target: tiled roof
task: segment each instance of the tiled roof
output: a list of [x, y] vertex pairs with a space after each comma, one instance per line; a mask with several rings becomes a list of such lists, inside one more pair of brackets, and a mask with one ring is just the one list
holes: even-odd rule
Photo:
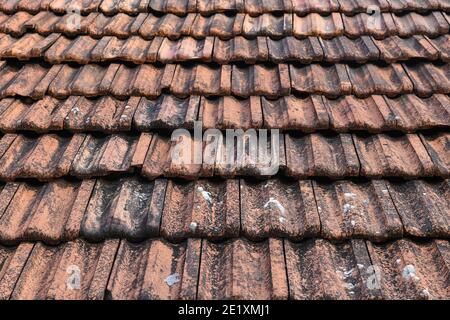
[[[443, 0], [0, 0], [0, 299], [450, 299], [450, 1]], [[200, 145], [201, 161], [178, 163], [173, 156], [185, 142], [180, 158], [192, 161], [193, 138], [171, 139], [176, 128], [192, 133], [201, 120], [203, 133], [234, 130], [279, 129], [270, 133], [267, 149], [275, 154], [267, 165], [279, 164], [279, 172], [267, 172], [265, 165], [254, 162], [250, 137], [230, 151], [236, 155], [243, 149], [243, 159], [230, 164], [222, 140], [213, 149], [209, 140]], [[68, 276], [80, 274], [79, 288], [68, 286]]]

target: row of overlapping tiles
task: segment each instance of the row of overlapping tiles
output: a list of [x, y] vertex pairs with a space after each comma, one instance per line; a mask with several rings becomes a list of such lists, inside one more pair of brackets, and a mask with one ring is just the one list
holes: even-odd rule
[[365, 36], [353, 39], [343, 36], [327, 39], [312, 37], [301, 39], [289, 36], [279, 39], [273, 39], [266, 37], [258, 37], [254, 39], [246, 39], [240, 35], [228, 40], [222, 40], [217, 37], [208, 37], [204, 39], [185, 37], [175, 40], [163, 37], [156, 37], [150, 41], [135, 36], [123, 40], [110, 35], [98, 40], [87, 36], [81, 36], [70, 38], [55, 33], [45, 36], [34, 33], [29, 33], [18, 39], [6, 34], [0, 34], [0, 58], [26, 60], [41, 58], [52, 64], [68, 63], [72, 62], [80, 64], [112, 62], [129, 62], [137, 64], [148, 63], [211, 62], [222, 64], [244, 63], [251, 64], [268, 62], [277, 63], [296, 62], [305, 64], [315, 62], [335, 63], [350, 62], [363, 63], [380, 61], [390, 63], [415, 59], [434, 61], [438, 60], [450, 62], [450, 36], [447, 34], [434, 38], [423, 36], [413, 36], [408, 38], [390, 37], [380, 40]]
[[134, 244], [121, 240], [110, 240], [96, 245], [79, 240], [56, 247], [49, 247], [42, 244], [21, 243], [17, 248], [0, 248], [0, 298], [7, 299], [228, 299], [430, 299], [450, 299], [449, 278], [450, 246], [447, 241], [432, 241], [417, 243], [405, 239], [380, 245], [359, 240], [335, 244], [322, 240], [310, 240], [295, 244], [285, 240], [272, 239], [259, 243], [254, 243], [241, 239], [218, 244], [204, 240], [190, 239], [182, 244], [170, 244], [161, 240], [152, 240], [139, 244]]
[[287, 64], [269, 65], [260, 64], [248, 66], [231, 65], [215, 66], [207, 64], [196, 64], [192, 65], [174, 64], [161, 65], [147, 64], [132, 66], [114, 63], [107, 66], [91, 64], [80, 67], [68, 65], [54, 65], [50, 67], [33, 64], [18, 65], [2, 61], [0, 65], [0, 97], [31, 97], [37, 99], [43, 98], [46, 94], [59, 98], [65, 98], [72, 95], [91, 96], [109, 95], [123, 99], [135, 96], [157, 97], [166, 92], [183, 97], [191, 95], [220, 96], [232, 95], [240, 97], [259, 95], [274, 98], [288, 95], [292, 92], [303, 94], [321, 94], [331, 97], [354, 94], [359, 97], [366, 97], [372, 95], [381, 95], [396, 96], [411, 93], [426, 97], [439, 93], [446, 94], [450, 93], [450, 64], [444, 63], [435, 64], [426, 62], [383, 65], [372, 64], [354, 65], [337, 64], [333, 65], [322, 65], [318, 64], [304, 65]]
[[387, 132], [407, 132], [412, 133], [422, 130], [435, 129], [448, 129], [450, 125], [450, 98], [446, 95], [439, 94], [423, 99], [415, 95], [409, 94], [393, 98], [375, 95], [362, 99], [347, 95], [337, 99], [329, 99], [323, 96], [299, 97], [292, 95], [273, 100], [256, 96], [245, 99], [238, 99], [232, 96], [213, 98], [194, 96], [180, 98], [170, 95], [163, 95], [153, 100], [133, 97], [122, 101], [108, 96], [92, 99], [76, 96], [61, 100], [47, 96], [41, 100], [29, 102], [23, 99], [7, 98], [0, 100], [0, 131], [4, 133], [29, 132], [43, 133], [60, 131], [117, 133], [131, 131], [172, 130], [180, 128], [193, 129], [195, 121], [201, 122], [203, 130], [215, 128], [222, 129], [280, 129], [284, 131], [315, 132], [326, 130], [343, 133], [360, 131], [376, 133]]
[[[428, 134], [405, 134], [401, 135], [383, 134], [320, 134], [316, 133], [298, 136], [293, 134], [270, 135], [265, 141], [266, 145], [251, 146], [252, 140], [249, 134], [228, 139], [225, 135], [221, 137], [216, 133], [205, 136], [197, 141], [186, 132], [182, 132], [176, 139], [159, 133], [97, 135], [89, 134], [77, 134], [70, 136], [63, 134], [44, 134], [37, 137], [23, 134], [6, 134], [0, 141], [0, 180], [9, 181], [22, 178], [30, 178], [45, 181], [69, 175], [80, 178], [84, 178], [139, 171], [142, 176], [152, 179], [164, 176], [182, 178], [190, 180], [202, 177], [221, 177], [225, 178], [254, 176], [260, 178], [266, 178], [281, 173], [287, 176], [296, 178], [317, 177], [340, 178], [361, 176], [370, 178], [389, 177], [415, 178], [420, 177], [449, 177], [449, 134], [445, 132]], [[254, 146], [260, 151], [255, 154], [252, 150]], [[270, 170], [279, 167], [279, 171]]]
[[83, 238], [91, 242], [117, 238], [138, 241], [161, 237], [172, 242], [179, 242], [191, 238], [200, 238], [217, 241], [242, 237], [255, 241], [279, 237], [297, 241], [308, 238], [319, 238], [337, 241], [359, 238], [380, 242], [407, 237], [446, 239], [450, 237], [449, 201], [450, 185], [449, 180], [414, 180], [410, 181], [378, 180], [301, 181], [278, 178], [265, 181], [256, 181], [249, 179], [232, 179], [222, 180], [202, 179], [190, 182], [175, 180], [158, 179], [150, 182], [134, 176], [111, 179], [90, 179], [80, 182], [60, 179], [47, 183], [13, 182], [4, 185], [0, 197], [0, 243], [10, 245], [28, 241], [41, 241], [48, 244], [56, 244]]
[[450, 11], [450, 3], [446, 0], [361, 0], [357, 1], [353, 0], [267, 0], [263, 1], [255, 0], [127, 0], [12, 0], [0, 2], [0, 12], [14, 13], [18, 11], [24, 11], [35, 14], [41, 11], [51, 11], [61, 14], [77, 10], [84, 15], [94, 12], [101, 12], [107, 15], [114, 15], [118, 13], [123, 13], [134, 15], [144, 12], [167, 13], [182, 15], [189, 13], [200, 13], [206, 15], [220, 12], [233, 13], [247, 13], [251, 15], [259, 15], [265, 13], [272, 13], [293, 12], [299, 15], [314, 13], [328, 14], [332, 12], [342, 12], [348, 14], [367, 12], [375, 7], [381, 12], [391, 12], [402, 13], [411, 11], [424, 12], [436, 10]]
[[348, 16], [336, 12], [326, 16], [313, 13], [303, 16], [292, 14], [284, 14], [280, 15], [266, 14], [255, 17], [245, 14], [227, 15], [220, 13], [209, 16], [193, 13], [180, 17], [172, 14], [158, 15], [143, 13], [133, 16], [120, 13], [111, 17], [98, 13], [92, 13], [87, 16], [81, 16], [74, 14], [57, 15], [50, 11], [43, 11], [35, 15], [23, 11], [10, 15], [0, 12], [0, 32], [7, 33], [17, 37], [21, 36], [30, 31], [45, 35], [52, 33], [61, 33], [72, 36], [77, 35], [88, 35], [95, 38], [106, 36], [116, 36], [120, 38], [125, 38], [136, 35], [148, 39], [158, 36], [168, 37], [174, 39], [183, 36], [191, 36], [195, 38], [204, 38], [208, 36], [216, 36], [223, 39], [228, 39], [238, 36], [253, 38], [257, 36], [266, 36], [274, 38], [289, 36], [301, 37], [314, 36], [325, 38], [331, 38], [345, 35], [353, 38], [368, 35], [380, 39], [397, 35], [403, 37], [409, 37], [415, 35], [425, 35], [434, 37], [448, 33], [450, 17], [447, 12], [435, 11], [422, 15], [414, 12], [401, 15], [382, 13], [374, 16], [365, 13]]

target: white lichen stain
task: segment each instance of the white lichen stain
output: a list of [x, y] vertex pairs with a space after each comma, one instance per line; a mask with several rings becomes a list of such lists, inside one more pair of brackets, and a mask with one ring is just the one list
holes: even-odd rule
[[345, 205], [344, 203], [343, 209], [343, 213], [346, 214], [350, 212], [351, 210], [355, 208], [356, 207], [347, 203]]
[[192, 232], [196, 232], [198, 225], [196, 222], [191, 222], [189, 226], [189, 227]]
[[357, 197], [356, 194], [352, 193], [344, 193], [344, 197], [348, 199], [355, 199]]
[[179, 273], [175, 273], [170, 275], [164, 280], [166, 282], [168, 286], [173, 286], [175, 284], [180, 282], [181, 281], [181, 277]]
[[204, 199], [209, 203], [212, 204], [213, 202], [212, 198], [211, 193], [203, 189], [205, 188], [201, 187], [198, 187], [197, 189], [201, 194]]
[[421, 297], [425, 299], [427, 299], [431, 298], [431, 296], [428, 290], [427, 289], [423, 289], [420, 294]]
[[410, 264], [407, 264], [403, 270], [402, 275], [404, 279], [409, 280], [418, 281], [421, 279], [416, 275], [416, 271], [414, 266]]
[[272, 197], [271, 197], [268, 202], [264, 204], [264, 209], [269, 209], [273, 207], [274, 205], [280, 212], [280, 213], [284, 214], [285, 213], [285, 209], [283, 205], [276, 199]]

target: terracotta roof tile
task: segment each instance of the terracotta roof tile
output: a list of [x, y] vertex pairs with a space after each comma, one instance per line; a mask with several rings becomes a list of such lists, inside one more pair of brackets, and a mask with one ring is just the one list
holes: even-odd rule
[[239, 197], [239, 180], [218, 181], [200, 180], [194, 182], [182, 183], [177, 183], [173, 181], [169, 181], [165, 197], [164, 210], [161, 222], [161, 235], [165, 238], [171, 241], [179, 241], [188, 238], [194, 238], [199, 237], [214, 240], [221, 240], [229, 238], [238, 238], [240, 230]]
[[294, 15], [293, 28], [293, 35], [297, 37], [314, 36], [325, 38], [331, 38], [343, 35], [344, 33], [344, 25], [340, 14], [336, 13], [332, 13], [331, 15], [325, 16], [316, 13], [312, 13], [303, 17]]
[[88, 181], [81, 183], [75, 183], [62, 180], [58, 180], [42, 185], [38, 185], [11, 183], [7, 184], [1, 195], [2, 201], [9, 201], [9, 205], [1, 211], [0, 235], [2, 243], [11, 244], [19, 243], [23, 241], [41, 241], [51, 244], [57, 244], [61, 242], [76, 239], [78, 235], [79, 227], [82, 218], [85, 212], [86, 207], [93, 185]]
[[365, 136], [355, 135], [354, 140], [355, 144], [361, 164], [361, 175], [374, 178], [384, 176], [394, 176], [408, 178], [431, 176], [436, 174], [437, 168], [427, 152], [418, 135], [410, 134], [399, 136], [382, 134], [373, 136]]
[[200, 100], [200, 96], [191, 96], [187, 98], [180, 98], [170, 95], [163, 95], [155, 100], [151, 100], [143, 98], [140, 101], [133, 117], [133, 123], [139, 130], [146, 131], [153, 129], [162, 129], [160, 128], [171, 129], [193, 127], [193, 123], [196, 119], [198, 112]]
[[360, 166], [354, 145], [353, 144], [351, 135], [347, 134], [333, 135], [324, 135], [314, 134], [297, 137], [288, 134], [285, 138], [286, 147], [287, 169], [287, 175], [298, 178], [302, 178], [312, 176], [321, 176], [333, 178], [339, 178], [359, 175]]
[[380, 52], [370, 37], [365, 36], [355, 39], [350, 39], [344, 36], [327, 40], [319, 37], [319, 41], [323, 48], [324, 55], [323, 60], [332, 63], [336, 63], [346, 61], [353, 61], [359, 63], [363, 63], [374, 60], [379, 60]]
[[439, 58], [446, 62], [450, 60], [450, 44], [449, 46], [450, 36], [448, 35], [444, 35], [439, 37], [430, 39], [431, 38], [427, 38], [436, 49], [438, 50], [439, 54]]
[[4, 247], [0, 246], [0, 270], [1, 274], [0, 279], [0, 299], [5, 300], [10, 299], [16, 285], [17, 280], [21, 274], [24, 266], [32, 250], [34, 245], [30, 243], [24, 243], [19, 246], [15, 248], [9, 247]]
[[278, 63], [293, 61], [297, 61], [303, 63], [309, 63], [322, 60], [324, 53], [317, 38], [313, 37], [309, 37], [304, 39], [298, 39], [294, 37], [285, 37], [279, 40], [276, 40], [268, 38], [267, 41], [269, 56], [269, 60]]
[[[353, 94], [359, 97], [366, 97], [376, 93], [391, 96], [397, 96], [413, 92], [421, 96], [428, 97], [435, 93], [449, 94], [448, 73], [450, 64], [440, 63], [409, 63], [382, 65], [377, 64], [349, 65], [339, 64], [329, 65], [313, 64], [307, 65], [287, 64], [225, 65], [220, 66], [207, 64], [169, 64], [164, 66], [149, 64], [130, 66], [122, 64], [111, 64], [107, 66], [92, 64], [79, 67], [68, 65], [55, 65], [49, 69], [35, 64], [26, 64], [22, 67], [9, 63], [0, 66], [0, 96], [5, 97], [18, 96], [36, 98], [43, 98], [46, 93], [57, 98], [65, 98], [71, 95], [81, 95], [89, 97], [108, 95], [123, 99], [133, 96], [157, 97], [166, 92], [182, 97], [192, 95], [221, 96], [232, 95], [243, 97], [258, 95], [274, 98], [289, 95], [291, 90], [301, 94], [321, 94], [331, 97]], [[145, 80], [149, 77], [156, 79], [150, 83]]]
[[[118, 244], [117, 239], [103, 244], [89, 244], [82, 241], [70, 242], [65, 245], [56, 247], [49, 247], [39, 243], [35, 244], [12, 293], [11, 299], [96, 299], [103, 298], [104, 293], [110, 270]], [[70, 290], [67, 285], [67, 270], [74, 272], [79, 272], [85, 275], [82, 279], [80, 284], [80, 290]], [[78, 266], [76, 270], [68, 269], [72, 266]], [[72, 285], [77, 286], [76, 282]]]
[[412, 93], [414, 88], [412, 83], [401, 64], [395, 64], [384, 66], [378, 66], [374, 64], [365, 64], [363, 65], [354, 67], [350, 66], [347, 66], [348, 73], [352, 86], [352, 92], [359, 97], [366, 97], [375, 94], [384, 94], [390, 96], [396, 96], [400, 94]]
[[443, 1], [430, 0], [420, 1], [414, 1], [408, 0], [410, 1], [400, 0], [388, 0], [390, 4], [391, 10], [395, 12], [400, 12], [404, 10], [415, 10], [420, 11], [435, 10], [439, 9], [439, 3], [445, 2]]
[[[298, 300], [311, 299], [337, 299], [342, 300], [365, 299], [374, 299], [381, 298], [381, 293], [374, 285], [375, 290], [369, 290], [367, 284], [368, 278], [373, 272], [365, 273], [372, 264], [364, 242], [360, 240], [354, 240], [340, 244], [333, 244], [323, 240], [318, 239], [316, 240], [310, 240], [297, 244], [289, 242], [285, 242], [286, 265], [290, 291], [290, 298]], [[316, 285], [319, 281], [322, 285]]]
[[438, 51], [424, 36], [415, 36], [408, 38], [402, 38], [395, 36], [381, 40], [374, 40], [375, 44], [380, 50], [380, 59], [389, 63], [413, 59], [419, 59], [434, 60], [438, 59], [440, 51]]
[[185, 66], [177, 64], [170, 90], [176, 95], [182, 96], [193, 95], [225, 95], [230, 94], [231, 88], [231, 66], [222, 66], [217, 67], [205, 65]]
[[101, 136], [87, 135], [73, 160], [71, 170], [71, 174], [79, 177], [102, 176], [113, 173], [126, 172], [131, 171], [131, 164], [139, 137], [132, 135], [115, 135]]
[[[444, 299], [448, 297], [447, 283], [444, 271], [448, 270], [449, 244], [445, 241], [432, 241], [417, 243], [405, 239], [385, 244], [375, 244], [356, 240], [335, 244], [319, 239], [295, 243], [273, 239], [259, 243], [253, 243], [240, 239], [235, 241], [216, 244], [207, 241], [191, 240], [178, 244], [172, 244], [159, 240], [148, 241], [140, 244], [112, 241], [101, 244], [89, 244], [80, 240], [57, 247], [25, 243], [16, 248], [0, 248], [0, 258], [4, 261], [0, 283], [3, 298], [24, 299], [38, 298], [67, 299], [196, 299], [285, 299], [289, 298], [296, 299]], [[82, 273], [89, 275], [81, 280], [81, 290], [70, 290], [67, 286], [67, 268], [71, 265], [78, 265]], [[382, 277], [373, 279], [374, 272], [372, 263], [377, 266]], [[157, 252], [156, 259], [150, 259]], [[321, 280], [321, 287], [315, 284]], [[108, 281], [108, 275], [111, 270], [111, 276]]]
[[264, 1], [256, 0], [245, 0], [244, 3], [244, 8], [245, 12], [251, 15], [260, 15], [264, 13], [270, 12], [274, 13], [289, 12], [292, 8], [293, 5], [290, 0], [268, 0]]
[[[283, 245], [281, 241], [274, 239], [260, 243], [253, 243], [240, 239], [235, 241], [218, 244], [207, 242], [203, 242], [198, 291], [198, 299], [202, 300], [207, 299], [223, 299], [227, 298], [236, 299], [287, 299], [288, 295], [288, 288], [285, 270], [285, 264], [283, 254]], [[224, 282], [223, 286], [217, 285]]]
[[[434, 176], [448, 177], [448, 166], [445, 156], [447, 149], [447, 134], [423, 135], [423, 143], [417, 134], [398, 135], [382, 134], [369, 135], [361, 133], [356, 135], [346, 134], [320, 134], [316, 133], [300, 136], [294, 133], [282, 135], [278, 144], [269, 136], [267, 143], [267, 152], [271, 157], [269, 163], [256, 164], [247, 147], [248, 140], [243, 135], [241, 140], [245, 151], [242, 159], [235, 159], [230, 163], [224, 148], [226, 143], [225, 138], [222, 145], [215, 142], [211, 145], [205, 144], [202, 148], [203, 160], [195, 164], [192, 152], [196, 144], [192, 138], [182, 135], [180, 140], [172, 141], [169, 135], [153, 133], [140, 135], [132, 134], [92, 135], [78, 134], [71, 137], [53, 133], [36, 137], [21, 134], [4, 136], [1, 141], [4, 146], [3, 155], [0, 159], [0, 179], [9, 181], [19, 178], [33, 178], [44, 181], [69, 175], [83, 178], [130, 172], [142, 166], [142, 174], [151, 180], [161, 176], [189, 179], [217, 176], [223, 177], [250, 176], [265, 178], [277, 173], [265, 174], [266, 170], [277, 161], [280, 165], [280, 170], [288, 176], [299, 178], [316, 177], [342, 178], [355, 176], [372, 177], [398, 177], [413, 178]], [[132, 161], [137, 153], [140, 157], [139, 163]], [[278, 148], [279, 152], [271, 154], [273, 148]]]
[[450, 91], [450, 76], [450, 67], [447, 65], [437, 65], [429, 63], [423, 64], [406, 64], [405, 68], [414, 85], [414, 91], [420, 96], [430, 96], [431, 92], [438, 93], [448, 94]]
[[[44, 0], [42, 1], [36, 0], [36, 2], [41, 2], [41, 8], [46, 6], [45, 3], [48, 3], [48, 9], [61, 14], [75, 10], [79, 10], [80, 14], [87, 14], [98, 10], [100, 4], [105, 1], [101, 0], [89, 0], [85, 1], [73, 0]], [[130, 2], [130, 0], [125, 0], [124, 3]], [[24, 2], [32, 2], [30, 1], [21, 1]], [[136, 0], [133, 1], [136, 2]]]
[[237, 96], [246, 97], [253, 95], [263, 95], [271, 97], [275, 97], [289, 94], [290, 88], [290, 75], [288, 66], [284, 64], [280, 64], [276, 66], [270, 66], [258, 65], [242, 68], [233, 65], [232, 74], [231, 93]]
[[341, 95], [350, 94], [352, 89], [352, 83], [351, 83], [344, 65], [338, 64], [330, 66], [323, 66], [315, 64], [302, 66], [290, 65], [291, 84], [292, 88], [295, 92], [306, 94], [321, 94], [334, 97]]
[[157, 180], [151, 183], [145, 182], [139, 179], [129, 179], [125, 178], [112, 181], [106, 180], [98, 180], [96, 183], [80, 227], [80, 235], [85, 238], [96, 241], [118, 238], [123, 239], [128, 239], [132, 241], [141, 241], [159, 235], [159, 230], [167, 182], [162, 180]]
[[[266, 14], [255, 17], [249, 15], [245, 15], [240, 31], [244, 36], [251, 38], [258, 36], [266, 36], [274, 38], [278, 38], [289, 35], [293, 34], [293, 17], [291, 14], [277, 15], [270, 14]], [[236, 29], [236, 26], [233, 28]]]
[[271, 100], [263, 97], [261, 101], [264, 118], [264, 127], [269, 128], [280, 128], [288, 130], [299, 130], [305, 132], [313, 132], [317, 130], [329, 128], [329, 115], [324, 106], [322, 98], [319, 96], [313, 96], [305, 98], [299, 98], [292, 95], [275, 100]]
[[261, 36], [276, 38], [293, 35], [298, 37], [313, 36], [328, 38], [345, 35], [353, 38], [368, 35], [380, 39], [396, 35], [407, 37], [414, 35], [424, 35], [434, 37], [448, 33], [449, 24], [445, 15], [440, 12], [434, 11], [424, 14], [412, 12], [400, 15], [388, 13], [382, 13], [380, 22], [365, 12], [349, 16], [335, 12], [323, 16], [317, 13], [310, 13], [304, 16], [300, 16], [287, 13], [281, 15], [277, 14], [267, 13], [257, 16], [241, 13], [231, 16], [221, 13], [217, 13], [210, 16], [203, 16], [197, 13], [189, 13], [182, 17], [169, 13], [161, 16], [152, 14], [140, 13], [136, 16], [121, 13], [108, 17], [101, 13], [92, 13], [81, 17], [81, 26], [76, 28], [72, 22], [73, 12], [60, 16], [48, 11], [42, 11], [34, 16], [22, 11], [6, 17], [0, 21], [0, 32], [7, 33], [17, 37], [25, 34], [27, 30], [34, 31], [42, 35], [47, 35], [54, 32], [72, 36], [85, 34], [95, 38], [100, 38], [104, 36], [115, 36], [121, 38], [126, 38], [136, 35], [149, 39], [158, 36], [167, 37], [174, 39], [189, 35], [195, 38], [204, 38], [210, 36], [216, 36], [222, 39], [229, 39], [240, 35], [250, 38]]
[[0, 194], [0, 243], [11, 245], [27, 241], [39, 241], [54, 245], [81, 238], [91, 242], [120, 238], [136, 242], [161, 237], [169, 241], [178, 242], [192, 238], [200, 238], [218, 241], [242, 237], [255, 241], [279, 237], [297, 241], [308, 238], [321, 238], [337, 241], [358, 238], [379, 242], [396, 239], [407, 235], [425, 239], [431, 237], [449, 238], [450, 234], [449, 222], [446, 216], [448, 181], [438, 180], [391, 181], [381, 180], [304, 181], [276, 178], [267, 181], [241, 180], [216, 180], [202, 179], [190, 182], [160, 179], [153, 181], [143, 180], [136, 175], [122, 178], [75, 181], [57, 180], [47, 183], [15, 182], [6, 184]]
[[446, 241], [437, 241], [420, 244], [407, 240], [401, 240], [396, 242], [380, 245], [375, 245], [368, 242], [368, 248], [372, 262], [380, 268], [380, 273], [384, 275], [380, 282], [383, 298], [388, 299], [445, 299], [448, 295], [448, 280], [442, 270], [447, 272], [449, 263], [449, 243]]
[[0, 130], [4, 132], [33, 131], [38, 133], [67, 130], [76, 132], [97, 131], [108, 133], [126, 132], [131, 130], [146, 131], [160, 129], [192, 128], [195, 120], [202, 121], [204, 128], [237, 129], [264, 128], [273, 128], [306, 132], [313, 132], [330, 129], [337, 132], [363, 131], [376, 132], [394, 131], [411, 132], [427, 129], [449, 128], [450, 120], [448, 108], [449, 103], [447, 95], [438, 94], [424, 99], [412, 94], [392, 98], [376, 95], [365, 98], [358, 98], [354, 96], [344, 96], [337, 99], [331, 99], [321, 96], [298, 97], [293, 95], [282, 97], [274, 100], [257, 96], [241, 99], [231, 96], [212, 98], [196, 96], [180, 98], [167, 94], [163, 94], [155, 99], [133, 97], [124, 101], [107, 96], [94, 99], [74, 96], [61, 100], [46, 96], [41, 100], [29, 102], [22, 99], [5, 98], [0, 101]]
[[246, 130], [254, 128], [261, 128], [263, 125], [263, 111], [261, 107], [261, 101], [259, 97], [254, 96], [247, 99], [238, 99], [231, 96], [215, 99], [210, 99], [202, 97], [200, 100], [198, 121], [202, 121], [202, 124], [205, 129], [211, 128], [224, 129], [241, 129]]
[[121, 242], [107, 288], [106, 295], [106, 299], [125, 299], [129, 300], [138, 299], [178, 299], [182, 298], [195, 299], [198, 271], [200, 264], [201, 240], [190, 240], [181, 244], [171, 244], [158, 240], [144, 242], [140, 244], [132, 244], [125, 241]]
[[123, 39], [107, 36], [97, 39], [87, 36], [78, 36], [74, 40], [53, 32], [46, 37], [31, 32], [18, 39], [6, 34], [1, 34], [0, 57], [22, 60], [29, 60], [35, 58], [41, 58], [53, 64], [72, 62], [83, 64], [102, 62], [129, 62], [140, 64], [151, 62], [173, 63], [186, 62], [215, 62], [221, 64], [244, 62], [248, 64], [252, 64], [269, 61], [276, 63], [296, 62], [305, 63], [319, 62], [323, 61], [332, 63], [347, 62], [365, 63], [369, 61], [382, 61], [390, 63], [418, 59], [432, 61], [439, 59], [447, 62], [448, 50], [446, 44], [447, 34], [432, 39], [421, 36], [415, 36], [408, 38], [402, 38], [395, 36], [379, 40], [364, 36], [354, 39], [343, 36], [327, 39], [313, 37], [297, 38], [288, 36], [278, 39], [260, 36], [250, 39], [240, 36], [227, 40], [209, 36], [202, 39], [196, 39], [188, 36], [173, 40], [167, 38], [157, 37], [150, 40], [145, 40], [138, 36]]
[[70, 169], [71, 163], [84, 139], [84, 135], [77, 135], [70, 138], [53, 134], [49, 134], [36, 138], [20, 135], [16, 137], [0, 160], [1, 168], [0, 175], [1, 179], [8, 180], [14, 179], [18, 177], [27, 178], [36, 178], [40, 180], [48, 180], [67, 175]]
[[353, 130], [375, 132], [394, 130], [398, 130], [406, 132], [413, 132], [419, 129], [427, 129], [441, 127], [445, 128], [449, 126], [448, 117], [448, 97], [443, 95], [435, 95], [429, 98], [421, 99], [414, 95], [402, 95], [396, 98], [392, 98], [374, 95], [367, 98], [359, 99], [353, 96], [346, 96], [335, 100], [323, 98], [323, 101], [330, 118], [330, 127], [337, 132], [347, 132]]
[[[450, 269], [449, 170], [449, 49], [450, 9], [449, 0], [231, 0], [0, 0], [0, 299], [449, 299], [448, 276]], [[259, 129], [280, 129], [280, 136], [272, 132], [264, 143], [264, 159], [253, 154], [251, 133]], [[230, 154], [217, 130], [238, 129]], [[201, 121], [206, 141], [198, 142], [190, 135], [196, 121]]]
[[449, 209], [448, 201], [446, 201], [449, 190], [449, 181], [424, 181], [410, 181], [402, 183], [398, 183], [392, 182], [387, 185], [389, 192], [401, 218], [406, 233], [412, 236], [417, 237], [448, 238], [450, 234], [450, 230], [447, 222], [449, 217], [446, 213]]
[[320, 233], [320, 222], [311, 181], [270, 180], [266, 182], [254, 182], [246, 180], [241, 180], [241, 215], [242, 233], [246, 238], [258, 241], [264, 239], [272, 237], [279, 237], [288, 238], [294, 240], [300, 240], [304, 238], [314, 237]]
[[42, 10], [49, 10], [60, 14], [77, 9], [84, 15], [94, 12], [101, 12], [110, 16], [122, 13], [133, 15], [144, 12], [153, 12], [161, 14], [171, 13], [182, 16], [188, 13], [196, 12], [206, 15], [222, 12], [230, 13], [247, 13], [253, 15], [260, 15], [266, 13], [294, 12], [299, 15], [304, 15], [310, 13], [316, 13], [327, 14], [331, 12], [342, 12], [346, 14], [365, 12], [375, 6], [380, 8], [381, 12], [393, 12], [400, 13], [412, 11], [423, 12], [440, 9], [448, 11], [449, 7], [445, 0], [409, 1], [389, 0], [366, 0], [362, 1], [346, 0], [309, 0], [305, 1], [293, 0], [275, 0], [262, 2], [254, 0], [234, 0], [230, 1], [216, 0], [212, 1], [200, 0], [184, 0], [180, 1], [168, 0], [127, 0], [123, 1], [111, 0], [70, 1], [62, 0], [47, 0], [25, 1], [13, 0], [0, 3], [0, 11], [10, 14], [19, 11], [25, 11], [34, 14]]
[[350, 16], [342, 15], [343, 25], [344, 23], [345, 31], [346, 35], [353, 38], [358, 37], [364, 35], [372, 36], [377, 39], [382, 39], [386, 37], [393, 36], [398, 34], [398, 28], [395, 23], [391, 14], [389, 13], [382, 13], [376, 16], [372, 16], [367, 13], [362, 13]]
[[349, 181], [339, 181], [331, 184], [325, 183], [315, 182], [314, 189], [321, 221], [321, 234], [323, 238], [334, 240], [361, 238], [379, 242], [402, 237], [403, 233], [403, 227], [402, 222], [390, 197], [387, 187], [389, 183], [379, 180], [373, 180], [369, 182], [357, 183]]
[[310, 13], [317, 13], [326, 14], [332, 12], [338, 11], [341, 5], [339, 0], [308, 0], [304, 1], [300, 0], [292, 0], [292, 9], [296, 14], [301, 16]]
[[442, 176], [450, 176], [450, 135], [447, 133], [437, 133], [435, 134], [421, 134], [420, 136], [430, 157], [435, 164], [437, 169]]
[[394, 21], [398, 29], [398, 35], [402, 37], [409, 37], [415, 34], [421, 34], [433, 37], [444, 34], [448, 33], [449, 29], [449, 24], [444, 17], [441, 12], [433, 12], [427, 15], [423, 15], [413, 12], [406, 15], [393, 15]]
[[390, 11], [391, 7], [390, 0], [338, 0], [340, 5], [339, 10], [344, 13], [351, 15], [357, 12], [362, 13], [360, 12], [366, 13], [369, 11], [373, 10], [373, 8], [377, 8], [381, 12], [386, 12]]

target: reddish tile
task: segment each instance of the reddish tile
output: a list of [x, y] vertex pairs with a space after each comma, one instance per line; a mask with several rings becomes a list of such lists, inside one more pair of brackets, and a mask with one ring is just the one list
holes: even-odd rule
[[153, 300], [159, 299], [164, 300], [185, 298], [186, 299], [195, 299], [198, 274], [200, 265], [201, 240], [190, 240], [181, 244], [172, 244], [159, 240], [155, 240], [137, 244], [132, 244], [125, 241], [121, 242], [107, 288], [106, 299], [121, 300], [134, 300], [138, 299]]
[[68, 299], [71, 300], [103, 299], [105, 289], [118, 245], [118, 240], [109, 241], [102, 244], [90, 244], [80, 240], [55, 247], [49, 247], [39, 243], [35, 245], [15, 286], [11, 299], [16, 300]]
[[286, 143], [287, 175], [297, 178], [313, 177], [319, 177], [340, 178], [354, 176], [358, 176], [360, 167], [351, 135], [346, 134], [332, 135], [311, 134], [298, 137], [290, 135], [285, 135]]
[[402, 220], [406, 233], [414, 237], [443, 238], [448, 238], [450, 233], [448, 214], [450, 208], [450, 204], [448, 200], [449, 190], [449, 181], [434, 181], [416, 180], [418, 181], [398, 182], [391, 182], [387, 185], [391, 196]]
[[359, 159], [361, 163], [361, 175], [372, 178], [387, 177], [396, 177], [411, 178], [433, 176], [437, 174], [436, 167], [418, 136], [414, 134], [408, 134], [399, 136], [380, 134], [371, 136], [355, 135], [354, 140]]
[[320, 222], [313, 191], [312, 183], [309, 181], [271, 180], [264, 182], [253, 182], [249, 180], [241, 180], [241, 215], [242, 233], [246, 238], [258, 241], [263, 239], [280, 237], [298, 241], [304, 238], [314, 237], [319, 235], [320, 230]]
[[179, 241], [188, 238], [195, 238], [197, 237], [212, 240], [223, 240], [229, 238], [238, 238], [240, 227], [239, 194], [239, 181], [230, 179], [225, 181], [217, 181], [201, 180], [186, 183], [173, 181], [169, 181], [165, 199], [164, 212], [162, 217], [161, 228], [161, 236], [172, 241]]
[[296, 244], [286, 241], [285, 246], [286, 261], [290, 298], [297, 300], [320, 300], [340, 300], [377, 299], [381, 298], [381, 292], [376, 286], [376, 281], [374, 286], [370, 286], [373, 282], [370, 277], [373, 272], [368, 272], [373, 268], [365, 243], [361, 240], [354, 240], [340, 244], [333, 244], [324, 240], [319, 239], [315, 240], [310, 240]]
[[348, 239], [360, 238], [378, 242], [399, 238], [403, 237], [403, 227], [402, 222], [390, 197], [387, 187], [388, 183], [381, 180], [373, 180], [369, 182], [362, 182], [340, 181], [332, 183], [320, 182], [314, 182], [314, 190], [317, 202], [321, 223], [321, 236], [326, 239], [337, 241]]
[[380, 285], [383, 298], [399, 300], [410, 299], [416, 300], [421, 299], [448, 299], [449, 295], [447, 274], [449, 269], [449, 243], [446, 241], [437, 241], [421, 243], [414, 243], [407, 239], [391, 243], [376, 245], [371, 243], [367, 243], [368, 250], [373, 264], [379, 268], [380, 276]]
[[288, 299], [288, 289], [283, 252], [283, 244], [281, 240], [272, 239], [259, 243], [254, 243], [241, 239], [235, 241], [215, 244], [207, 241], [203, 241], [198, 287], [198, 299], [202, 300], [235, 299], [256, 299], [260, 300], [279, 299]]

